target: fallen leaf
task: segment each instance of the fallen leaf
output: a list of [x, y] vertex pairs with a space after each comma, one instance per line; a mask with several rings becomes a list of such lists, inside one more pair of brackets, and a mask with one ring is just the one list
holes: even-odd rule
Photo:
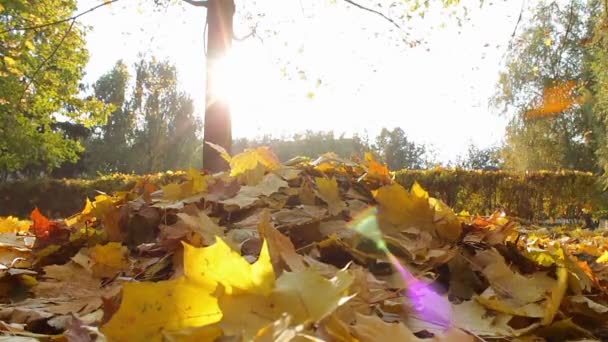
[[90, 249], [89, 254], [93, 263], [91, 267], [94, 276], [99, 277], [114, 277], [118, 272], [123, 271], [129, 268], [130, 264], [127, 257], [128, 253], [127, 248], [119, 243], [111, 242], [104, 245], [96, 245]]
[[337, 182], [335, 178], [330, 178], [318, 177], [315, 179], [317, 188], [319, 192], [319, 196], [328, 206], [328, 210], [331, 215], [336, 215], [346, 208], [346, 206], [344, 202], [341, 198]]

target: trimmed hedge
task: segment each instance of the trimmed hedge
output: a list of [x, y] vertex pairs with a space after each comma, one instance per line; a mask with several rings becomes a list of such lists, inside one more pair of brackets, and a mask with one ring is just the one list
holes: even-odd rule
[[585, 213], [604, 213], [608, 206], [608, 197], [604, 192], [597, 176], [591, 173], [576, 171], [564, 171], [552, 172], [548, 171], [530, 172], [482, 171], [434, 169], [417, 171], [411, 170], [397, 172], [395, 176], [397, 181], [408, 188], [416, 180], [433, 196], [440, 198], [457, 211], [465, 210], [471, 213], [488, 214], [501, 207], [511, 216], [534, 221], [541, 221], [555, 219], [563, 219], [574, 220], [582, 218]]
[[[81, 211], [87, 198], [93, 199], [99, 192], [110, 193], [117, 191], [131, 190], [142, 176], [125, 174], [113, 174], [93, 179], [58, 179], [44, 178], [32, 180], [13, 181], [5, 183], [0, 183], [0, 216], [15, 216], [23, 218], [27, 218], [35, 207], [38, 207], [43, 214], [51, 218], [64, 218]], [[159, 184], [165, 184], [181, 177], [181, 173], [161, 173], [145, 176], [149, 181]]]
[[[457, 211], [466, 210], [471, 213], [488, 214], [499, 208], [503, 208], [510, 215], [525, 219], [537, 221], [552, 219], [581, 219], [584, 210], [605, 216], [608, 208], [608, 196], [604, 194], [596, 176], [590, 173], [574, 171], [520, 173], [500, 171], [471, 171], [459, 169], [434, 169], [432, 170], [403, 170], [395, 173], [395, 179], [408, 189], [416, 180], [433, 196], [441, 199]], [[54, 218], [66, 217], [78, 212], [83, 208], [86, 198], [93, 198], [100, 191], [107, 193], [131, 189], [142, 176], [115, 174], [90, 180], [76, 179], [45, 179], [11, 182], [0, 184], [0, 216], [9, 216], [28, 217], [32, 209], [37, 206], [45, 215]], [[146, 176], [150, 181], [159, 184], [165, 184], [182, 177], [182, 173], [165, 173]]]

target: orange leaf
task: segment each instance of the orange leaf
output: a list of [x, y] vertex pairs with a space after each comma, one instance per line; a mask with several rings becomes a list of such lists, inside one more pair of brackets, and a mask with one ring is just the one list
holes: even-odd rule
[[31, 212], [31, 219], [33, 223], [30, 229], [33, 229], [34, 233], [37, 238], [43, 238], [48, 237], [51, 231], [57, 227], [57, 223], [49, 221], [47, 217], [42, 214], [37, 207]]

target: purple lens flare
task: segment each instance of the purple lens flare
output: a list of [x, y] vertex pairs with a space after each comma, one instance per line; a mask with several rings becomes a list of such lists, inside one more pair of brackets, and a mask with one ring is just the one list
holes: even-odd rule
[[406, 296], [411, 302], [418, 318], [424, 321], [448, 328], [452, 327], [452, 312], [451, 305], [448, 299], [440, 295], [431, 288], [430, 284], [424, 282], [417, 278], [405, 267], [401, 263], [395, 255], [390, 252], [380, 230], [377, 217], [378, 211], [377, 207], [371, 207], [359, 213], [349, 224], [349, 227], [365, 237], [373, 241], [377, 249], [385, 253], [391, 263], [403, 279], [406, 286]]

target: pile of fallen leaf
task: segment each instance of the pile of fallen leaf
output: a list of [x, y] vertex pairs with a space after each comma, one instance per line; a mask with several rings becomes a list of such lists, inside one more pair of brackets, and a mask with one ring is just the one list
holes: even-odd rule
[[215, 147], [230, 164], [229, 172], [211, 175], [190, 170], [183, 182], [159, 187], [143, 178], [131, 192], [102, 194], [87, 202], [82, 212], [62, 221], [49, 221], [35, 209], [29, 222], [0, 217], [0, 334], [25, 340], [112, 341], [305, 341], [461, 341], [494, 340], [547, 341], [608, 340], [608, 238], [600, 231], [543, 229], [519, 226], [500, 213], [487, 218], [456, 213], [415, 184], [409, 191], [393, 181], [388, 169], [368, 155], [361, 161], [349, 161], [327, 154], [315, 160], [296, 159], [282, 165], [268, 148], [249, 150], [232, 157]]

